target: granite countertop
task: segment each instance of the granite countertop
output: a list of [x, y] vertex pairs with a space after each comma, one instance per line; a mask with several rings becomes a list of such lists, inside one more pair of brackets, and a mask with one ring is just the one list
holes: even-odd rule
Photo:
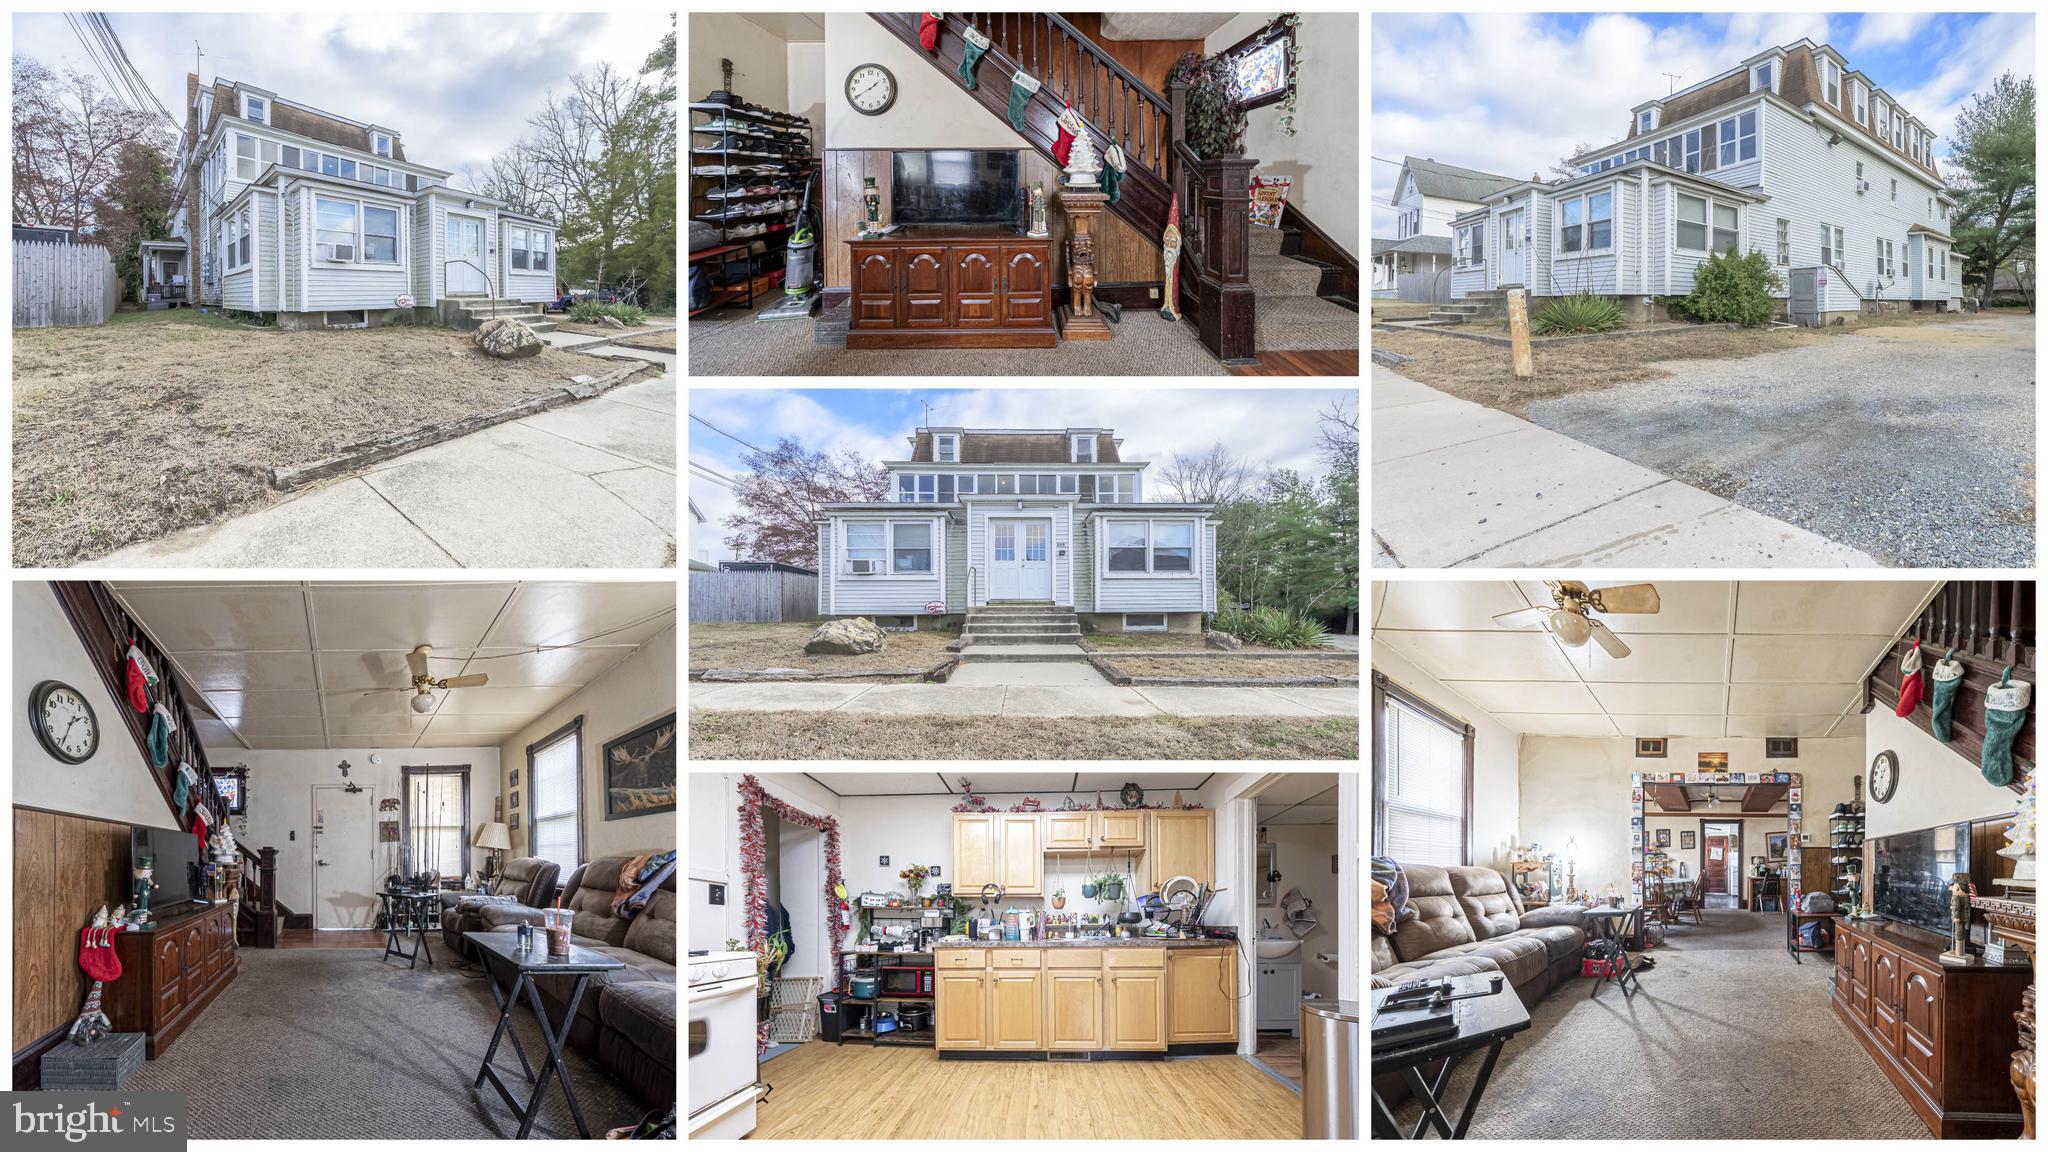
[[1185, 938], [1133, 938], [1091, 938], [1021, 941], [935, 941], [931, 947], [935, 950], [1021, 948], [1101, 948], [1146, 947], [1181, 948], [1200, 947], [1224, 947], [1234, 945], [1234, 941], [1215, 939]]

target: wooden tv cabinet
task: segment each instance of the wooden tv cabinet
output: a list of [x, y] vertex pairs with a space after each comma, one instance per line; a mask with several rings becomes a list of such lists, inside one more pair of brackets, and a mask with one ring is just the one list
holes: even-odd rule
[[1941, 1138], [2016, 1138], [2024, 1122], [2005, 1069], [2018, 1042], [2015, 1016], [2032, 978], [2031, 966], [1944, 966], [1936, 959], [1948, 943], [1941, 937], [1889, 921], [1851, 921], [1839, 916], [1834, 918], [1836, 963], [1831, 1005], [1932, 1134]]
[[113, 937], [124, 974], [104, 987], [102, 1004], [116, 1032], [146, 1032], [148, 1059], [158, 1058], [238, 974], [239, 963], [232, 906], [225, 902], [213, 905], [183, 905], [160, 917], [154, 931], [122, 931]]
[[851, 278], [847, 348], [1046, 348], [1058, 343], [1053, 320], [1051, 238], [1032, 239], [1006, 226], [906, 226], [878, 239], [849, 238]]

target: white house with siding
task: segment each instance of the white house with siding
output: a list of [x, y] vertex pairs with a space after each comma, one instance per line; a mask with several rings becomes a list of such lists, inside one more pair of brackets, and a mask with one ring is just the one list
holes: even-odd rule
[[1453, 296], [1519, 285], [1536, 297], [1587, 292], [1615, 297], [1636, 314], [1648, 314], [1654, 298], [1690, 293], [1696, 269], [1714, 252], [1763, 252], [1785, 279], [1782, 310], [1800, 323], [1829, 323], [1876, 311], [1960, 308], [1963, 275], [1949, 228], [1955, 201], [1939, 177], [1933, 133], [1831, 47], [1804, 40], [1763, 52], [1708, 80], [1635, 107], [1624, 139], [1573, 158], [1579, 174], [1561, 183], [1524, 182], [1502, 189], [1453, 219]]
[[912, 435], [909, 459], [883, 462], [889, 474], [889, 500], [824, 505], [818, 528], [820, 614], [825, 617], [867, 616], [888, 627], [916, 627], [918, 621], [961, 615], [970, 606], [1011, 603], [1043, 603], [1072, 608], [1084, 626], [1103, 631], [1199, 630], [1204, 613], [1216, 611], [1215, 527], [1212, 505], [1147, 500], [1144, 474], [1148, 462], [1121, 460], [1112, 430], [1099, 428], [1031, 429], [920, 428]]
[[542, 304], [556, 300], [557, 228], [546, 220], [513, 211], [500, 200], [446, 185], [450, 173], [407, 159], [398, 131], [333, 115], [248, 84], [217, 79], [207, 87], [189, 72], [187, 119], [175, 180], [185, 188], [185, 209], [174, 230], [190, 247], [199, 303], [272, 317], [286, 327], [356, 327], [385, 323], [409, 308], [425, 321], [454, 314], [443, 303], [497, 301]]
[[1452, 267], [1452, 218], [1479, 207], [1491, 193], [1517, 184], [1514, 179], [1407, 155], [1394, 185], [1395, 238], [1375, 238], [1372, 243], [1374, 290], [1376, 298], [1442, 302], [1446, 286], [1441, 275]]

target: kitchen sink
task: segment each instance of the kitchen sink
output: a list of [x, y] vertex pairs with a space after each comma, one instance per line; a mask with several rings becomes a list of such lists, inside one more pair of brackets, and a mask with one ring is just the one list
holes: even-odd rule
[[1301, 948], [1301, 940], [1273, 940], [1261, 939], [1256, 941], [1257, 955], [1260, 959], [1282, 959], [1295, 953]]

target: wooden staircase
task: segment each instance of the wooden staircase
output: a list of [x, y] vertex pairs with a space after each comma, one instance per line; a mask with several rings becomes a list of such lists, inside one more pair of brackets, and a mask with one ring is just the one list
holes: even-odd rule
[[[2014, 679], [2037, 684], [2035, 582], [2030, 580], [1948, 581], [1885, 654], [1867, 680], [1864, 712], [1880, 707], [1896, 710], [1900, 688], [1899, 662], [1916, 639], [1920, 642], [1925, 674], [1931, 682], [1933, 664], [1951, 648], [1966, 670], [1952, 711], [1949, 747], [1976, 767], [1981, 757], [1985, 733], [1985, 690], [1997, 683], [2005, 667], [2011, 666]], [[2008, 787], [2022, 793], [2036, 761], [2036, 708], [2029, 710], [2013, 745], [2014, 772]], [[1932, 735], [1931, 691], [1909, 718], [1913, 725]]]

